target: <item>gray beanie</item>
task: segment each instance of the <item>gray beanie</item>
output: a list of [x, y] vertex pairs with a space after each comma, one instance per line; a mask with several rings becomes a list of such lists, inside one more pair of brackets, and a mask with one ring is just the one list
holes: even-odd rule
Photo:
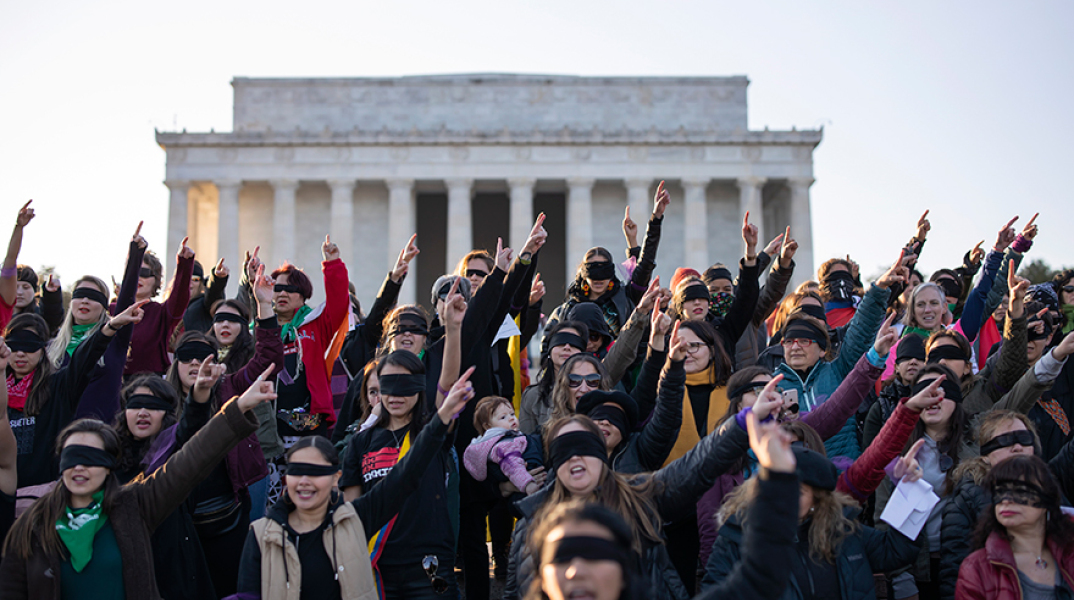
[[431, 302], [434, 309], [442, 291], [445, 295], [450, 289], [455, 279], [459, 279], [458, 293], [462, 295], [465, 301], [469, 302], [471, 298], [471, 285], [468, 278], [449, 274], [438, 278], [433, 285], [431, 291]]

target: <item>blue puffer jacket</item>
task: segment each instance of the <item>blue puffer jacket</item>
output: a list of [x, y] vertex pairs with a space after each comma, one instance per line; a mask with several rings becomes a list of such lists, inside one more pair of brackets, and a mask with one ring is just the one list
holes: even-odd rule
[[[872, 345], [878, 330], [883, 321], [890, 291], [874, 284], [865, 295], [847, 329], [837, 357], [831, 361], [820, 361], [809, 371], [804, 382], [797, 372], [784, 362], [776, 368], [775, 374], [784, 374], [783, 389], [797, 389], [799, 396], [799, 407], [806, 413], [827, 400], [853, 368], [856, 363]], [[855, 459], [861, 454], [855, 418], [851, 417], [844, 428], [824, 444], [829, 457], [846, 457], [851, 460]]]
[[[914, 541], [892, 529], [882, 531], [857, 524], [854, 531], [845, 538], [839, 548], [836, 564], [842, 600], [876, 600], [873, 572], [880, 572], [903, 567], [912, 563], [916, 557], [919, 549]], [[741, 560], [743, 529], [736, 516], [732, 516], [721, 529], [707, 564], [705, 575], [701, 583], [702, 592], [720, 583], [732, 572], [736, 564]], [[782, 595], [780, 600], [798, 600], [804, 596], [793, 574]], [[852, 520], [856, 519], [857, 510], [848, 508], [844, 514]], [[796, 551], [796, 560], [808, 559]]]

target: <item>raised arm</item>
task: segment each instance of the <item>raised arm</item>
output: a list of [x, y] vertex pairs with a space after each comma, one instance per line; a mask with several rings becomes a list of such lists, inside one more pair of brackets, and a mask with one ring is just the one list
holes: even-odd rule
[[651, 283], [624, 326], [620, 331], [619, 336], [602, 361], [605, 367], [608, 378], [614, 385], [621, 381], [637, 357], [638, 349], [644, 337], [649, 316], [660, 294], [659, 277], [656, 277]]
[[457, 380], [437, 412], [420, 433], [409, 451], [394, 467], [381, 483], [365, 491], [353, 504], [361, 519], [367, 538], [371, 536], [395, 516], [409, 496], [418, 488], [421, 478], [438, 451], [442, 448], [449, 426], [453, 421], [454, 416], [462, 411], [466, 404], [474, 395], [467, 377], [469, 372]]
[[[346, 266], [340, 258], [340, 252], [336, 244], [330, 241], [330, 236], [326, 236], [325, 240], [322, 246], [322, 270], [324, 281], [326, 298], [323, 318], [314, 319], [313, 323], [317, 326], [324, 340], [331, 340], [346, 320], [350, 307], [350, 301], [348, 285], [348, 274]], [[332, 372], [330, 364], [328, 371]]]
[[[795, 265], [793, 257], [797, 250], [798, 244], [790, 235], [789, 225], [783, 234], [774, 239], [771, 245], [774, 253], [777, 248], [780, 252], [775, 256], [778, 260], [773, 261], [772, 268], [767, 271], [766, 281], [759, 293], [758, 300], [755, 306], [752, 323], [759, 328], [771, 314], [785, 294], [794, 270]], [[768, 255], [768, 247], [764, 252]]]
[[176, 270], [172, 280], [168, 297], [163, 303], [164, 311], [164, 317], [168, 322], [166, 330], [169, 336], [175, 326], [180, 322], [189, 302], [190, 294], [190, 279], [192, 275], [195, 253], [187, 244], [189, 237], [184, 237], [176, 257]]
[[672, 322], [671, 317], [661, 311], [659, 305], [655, 305], [650, 314], [650, 334], [646, 359], [643, 363], [631, 394], [639, 406], [639, 418], [642, 422], [651, 414], [656, 404], [659, 384], [662, 370], [666, 361], [667, 353], [665, 337], [671, 328]]
[[743, 220], [742, 233], [745, 249], [744, 258], [740, 261], [738, 283], [734, 298], [726, 316], [716, 327], [726, 339], [732, 350], [752, 320], [755, 312], [759, 291], [759, 267], [757, 257], [758, 230], [756, 225], [750, 224], [748, 211]]
[[848, 326], [839, 354], [833, 364], [840, 379], [846, 376], [860, 357], [865, 354], [874, 340], [876, 334], [885, 317], [885, 312], [890, 292], [889, 288], [895, 283], [908, 281], [909, 277], [909, 265], [916, 258], [912, 255], [907, 255], [903, 249], [894, 264], [870, 287]]
[[685, 351], [685, 344], [678, 335], [678, 321], [671, 337], [671, 349], [660, 377], [657, 401], [650, 420], [645, 424], [636, 441], [639, 460], [644, 470], [650, 471], [659, 469], [667, 459], [673, 449], [681, 426], [686, 374], [684, 369]]
[[16, 270], [18, 257], [21, 247], [24, 227], [35, 217], [34, 209], [30, 207], [31, 199], [18, 212], [15, 226], [12, 233], [0, 275], [0, 301], [9, 306], [14, 306], [17, 283], [17, 274]]
[[284, 350], [278, 322], [272, 309], [271, 301], [274, 283], [272, 279], [264, 275], [264, 266], [260, 265], [253, 288], [258, 304], [255, 351], [248, 363], [234, 373], [225, 375], [221, 390], [224, 397], [218, 398], [221, 402], [234, 395], [242, 394], [255, 380], [257, 376], [262, 373], [271, 365], [279, 365], [268, 376], [273, 379], [282, 367], [284, 358]]
[[630, 281], [626, 286], [627, 297], [633, 302], [637, 303], [648, 288], [649, 282], [656, 265], [656, 258], [661, 235], [663, 215], [670, 202], [670, 195], [664, 187], [664, 181], [661, 181], [654, 197], [654, 208], [651, 216], [647, 224], [645, 241], [641, 251], [638, 263], [631, 275]]
[[840, 475], [837, 485], [837, 490], [849, 494], [863, 505], [884, 480], [887, 476], [885, 469], [892, 461], [899, 456], [919, 419], [926, 398], [935, 403], [930, 397], [920, 395], [899, 404], [873, 441], [850, 467]]
[[402, 284], [409, 271], [409, 263], [421, 252], [416, 244], [417, 234], [413, 234], [406, 245], [401, 251], [392, 270], [385, 279], [371, 308], [365, 321], [365, 326], [362, 331], [363, 341], [371, 347], [376, 347], [383, 335], [383, 320], [395, 305], [398, 299]]
[[[1007, 285], [1010, 289], [1008, 313], [1004, 323], [1003, 340], [995, 357], [990, 360], [991, 367], [985, 375], [986, 381], [978, 384], [980, 392], [976, 386], [963, 403], [963, 409], [971, 416], [988, 410], [1006, 394], [1013, 390], [1028, 369], [1027, 346], [1027, 319], [1024, 313], [1024, 301], [1029, 285], [1028, 280], [1016, 276], [1010, 269], [1007, 276]], [[982, 353], [988, 351], [981, 348]]]
[[436, 395], [435, 406], [441, 407], [448, 395], [447, 393], [457, 382], [462, 364], [461, 330], [467, 311], [466, 302], [458, 291], [460, 278], [455, 278], [444, 302], [444, 322], [445, 330], [443, 362], [440, 371]]
[[[118, 408], [118, 398], [82, 398], [94, 367], [103, 355], [108, 347], [112, 337], [125, 328], [140, 323], [145, 313], [141, 307], [150, 300], [144, 300], [129, 307], [122, 312], [112, 317], [87, 340], [76, 348], [68, 365], [61, 371], [62, 375], [61, 384], [64, 388], [66, 401], [70, 403], [71, 409], [91, 410], [97, 414], [102, 414], [102, 406], [114, 406], [113, 414]], [[81, 400], [82, 406], [78, 406]]]
[[220, 258], [210, 275], [202, 307], [204, 315], [207, 319], [211, 319], [211, 309], [216, 303], [225, 299], [226, 295], [226, 289], [230, 274], [230, 270], [224, 263], [224, 258]]

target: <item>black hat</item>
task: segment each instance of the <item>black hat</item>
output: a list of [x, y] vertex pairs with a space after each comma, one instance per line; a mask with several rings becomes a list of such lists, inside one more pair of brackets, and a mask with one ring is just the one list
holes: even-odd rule
[[613, 337], [612, 333], [605, 319], [601, 308], [596, 304], [592, 302], [582, 302], [571, 308], [566, 317], [566, 320], [579, 321], [583, 323], [588, 327], [591, 334], [595, 332], [600, 333], [604, 339], [605, 344], [609, 343]]
[[592, 410], [606, 403], [612, 403], [621, 407], [627, 418], [627, 424], [628, 428], [624, 435], [634, 430], [637, 425], [639, 414], [639, 408], [636, 401], [630, 395], [620, 391], [609, 391], [595, 390], [584, 394], [579, 400], [575, 410], [579, 414], [590, 414]]
[[204, 271], [203, 267], [199, 261], [195, 260], [193, 265], [192, 276], [204, 279]]
[[799, 445], [797, 443], [792, 445], [797, 463], [796, 471], [800, 482], [815, 488], [834, 491], [837, 484], [837, 470], [830, 460], [819, 453]]
[[896, 354], [896, 365], [908, 359], [916, 359], [924, 362], [926, 359], [926, 354], [925, 343], [922, 337], [916, 334], [906, 334], [898, 343]]

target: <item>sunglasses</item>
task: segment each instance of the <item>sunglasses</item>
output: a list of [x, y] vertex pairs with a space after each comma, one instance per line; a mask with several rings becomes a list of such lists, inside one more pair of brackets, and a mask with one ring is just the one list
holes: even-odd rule
[[1061, 288], [1062, 292], [1069, 293], [1074, 293], [1074, 285], [1066, 285]]
[[145, 267], [141, 267], [139, 273], [139, 277], [144, 278], [150, 278], [155, 277], [154, 273], [153, 273], [152, 269]]
[[450, 586], [447, 580], [441, 577], [436, 574], [438, 567], [438, 558], [434, 555], [425, 555], [422, 560], [422, 565], [423, 569], [429, 578], [435, 593], [439, 594], [443, 594], [447, 592]]
[[797, 346], [803, 348], [808, 348], [817, 342], [813, 340], [805, 338], [796, 338], [794, 339], [786, 339], [781, 342], [784, 347], [792, 347]]
[[584, 381], [589, 388], [597, 388], [600, 384], [602, 377], [600, 374], [591, 374], [587, 375], [569, 374], [568, 377], [568, 383], [570, 388], [579, 388]]
[[275, 293], [276, 292], [299, 293], [299, 289], [297, 285], [287, 284], [275, 284], [273, 289]]

